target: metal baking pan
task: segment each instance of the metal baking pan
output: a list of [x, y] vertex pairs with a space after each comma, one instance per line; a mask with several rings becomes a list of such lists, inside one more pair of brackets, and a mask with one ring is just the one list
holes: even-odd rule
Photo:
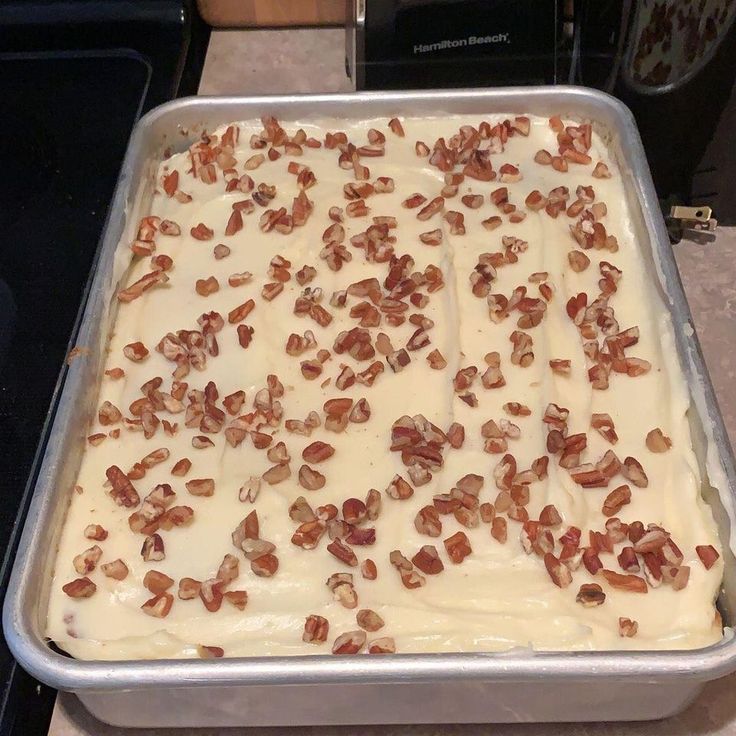
[[[138, 124], [130, 141], [99, 254], [99, 260], [76, 344], [86, 349], [70, 366], [56, 412], [5, 603], [3, 621], [8, 644], [21, 665], [40, 680], [56, 688], [74, 692], [98, 719], [129, 727], [281, 725], [444, 722], [591, 721], [656, 719], [675, 713], [691, 701], [706, 682], [736, 670], [736, 642], [729, 627], [736, 622], [736, 561], [729, 547], [736, 489], [733, 457], [700, 352], [635, 122], [625, 105], [602, 93], [570, 86], [434, 92], [405, 92], [239, 98], [191, 98], [169, 103], [149, 112]], [[686, 651], [536, 653], [525, 649], [499, 653], [430, 654], [357, 657], [312, 656], [161, 661], [77, 661], [53, 649], [44, 638], [44, 619], [58, 537], [81, 459], [88, 420], [95, 409], [96, 387], [115, 310], [114, 288], [127, 269], [129, 254], [117, 244], [130, 240], [152, 197], [155, 167], [166, 150], [183, 150], [206, 129], [234, 120], [257, 118], [267, 112], [285, 120], [305, 120], [318, 116], [357, 118], [449, 113], [561, 115], [593, 121], [621, 167], [637, 238], [673, 317], [679, 354], [690, 386], [692, 432], [705, 486], [703, 492], [714, 509], [726, 555], [726, 574], [719, 605], [726, 629], [722, 641], [705, 649]]]

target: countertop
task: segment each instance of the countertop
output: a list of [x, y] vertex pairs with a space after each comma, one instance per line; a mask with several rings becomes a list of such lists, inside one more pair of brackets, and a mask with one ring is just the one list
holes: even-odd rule
[[[344, 31], [340, 28], [254, 31], [216, 31], [212, 35], [200, 87], [200, 94], [246, 94], [350, 91], [352, 86], [344, 71]], [[186, 732], [194, 736], [277, 736], [396, 736], [474, 736], [486, 733], [501, 736], [736, 736], [736, 674], [707, 685], [699, 698], [680, 715], [664, 721], [652, 722], [599, 724], [511, 724], [507, 725], [393, 726], [228, 729], [200, 729]], [[720, 228], [715, 242], [706, 246], [684, 241], [673, 248], [703, 351], [732, 443], [736, 442], [736, 394], [731, 390], [736, 372], [736, 251], [736, 228]], [[147, 730], [114, 728], [101, 723], [89, 715], [74, 696], [62, 693], [58, 698], [48, 736], [181, 736], [184, 730]]]

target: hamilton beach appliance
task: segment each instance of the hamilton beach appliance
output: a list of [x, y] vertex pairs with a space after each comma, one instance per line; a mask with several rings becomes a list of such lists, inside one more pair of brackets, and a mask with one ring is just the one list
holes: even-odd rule
[[736, 123], [736, 0], [348, 0], [346, 39], [346, 67], [358, 90], [551, 84], [580, 84], [610, 92], [624, 101], [635, 114], [661, 201], [665, 210], [674, 204], [698, 206], [699, 220], [706, 220], [707, 206], [713, 208], [722, 224], [736, 224], [736, 187], [730, 187], [730, 177], [736, 173], [736, 147], [730, 144], [730, 132]]

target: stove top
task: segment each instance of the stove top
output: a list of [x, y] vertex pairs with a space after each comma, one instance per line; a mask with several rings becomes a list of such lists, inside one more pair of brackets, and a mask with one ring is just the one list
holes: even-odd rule
[[[0, 117], [0, 160], [10, 163], [0, 185], [0, 230], [4, 242], [0, 247], [0, 275], [15, 318], [3, 331], [12, 332], [3, 349], [3, 367], [0, 373], [0, 421], [5, 427], [5, 451], [0, 454], [0, 497], [15, 497], [25, 483], [74, 324], [129, 134], [141, 109], [150, 74], [147, 64], [138, 56], [88, 54], [0, 57], [0, 96], [13, 114]], [[0, 537], [6, 537], [16, 515], [11, 508], [0, 507]]]
[[[25, 511], [44, 427], [53, 413], [55, 388], [63, 378], [67, 352], [73, 341], [77, 317], [94, 264], [99, 239], [132, 127], [143, 112], [173, 96], [195, 93], [206, 46], [200, 35], [192, 42], [191, 7], [185, 0], [145, 0], [136, 3], [84, 0], [5, 3], [0, 9], [0, 29], [13, 31], [0, 35], [0, 98], [4, 103], [0, 122], [0, 159], [4, 168], [0, 181], [0, 436], [3, 442], [0, 457], [0, 546], [6, 551], [0, 578], [3, 593]], [[0, 734], [45, 734], [54, 693], [38, 685], [16, 666], [2, 642], [0, 649]], [[36, 10], [23, 14], [21, 6]]]

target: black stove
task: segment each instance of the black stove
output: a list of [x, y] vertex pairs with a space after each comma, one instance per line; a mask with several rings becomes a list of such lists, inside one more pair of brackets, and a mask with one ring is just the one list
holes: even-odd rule
[[[0, 6], [0, 97], [4, 105], [0, 120], [0, 437], [0, 545], [6, 550], [0, 581], [4, 592], [34, 475], [34, 459], [40, 454], [39, 439], [53, 411], [55, 390], [64, 376], [64, 361], [73, 340], [79, 308], [84, 298], [99, 239], [130, 133], [140, 114], [172, 97], [196, 93], [209, 33], [186, 0], [146, 0], [7, 2]], [[0, 734], [45, 734], [55, 694], [31, 679], [16, 666], [3, 643], [0, 647]]]

